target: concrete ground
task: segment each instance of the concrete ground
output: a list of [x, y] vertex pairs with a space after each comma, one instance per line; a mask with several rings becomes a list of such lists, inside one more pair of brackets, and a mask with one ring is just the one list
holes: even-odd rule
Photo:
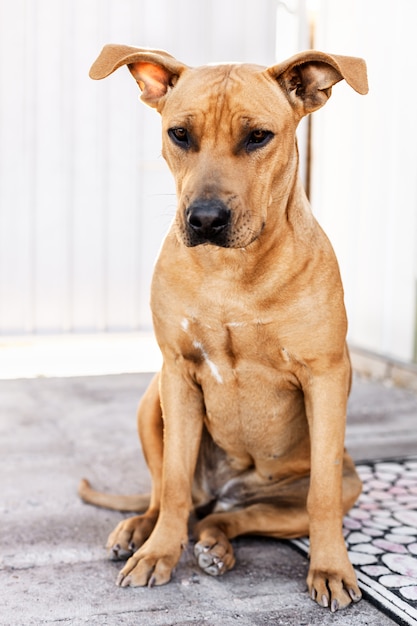
[[[316, 606], [307, 596], [305, 582], [308, 561], [287, 543], [259, 538], [241, 538], [235, 541], [237, 566], [222, 578], [212, 578], [202, 573], [195, 564], [191, 546], [185, 553], [170, 584], [154, 589], [117, 588], [114, 583], [120, 564], [107, 561], [104, 545], [107, 535], [122, 517], [121, 513], [98, 509], [81, 503], [76, 494], [79, 478], [86, 476], [100, 489], [127, 493], [149, 490], [149, 478], [136, 437], [135, 414], [137, 402], [152, 375], [146, 373], [64, 378], [0, 380], [0, 624], [18, 626], [49, 624], [66, 624], [184, 626], [190, 624], [212, 626], [244, 625], [335, 626], [350, 624], [384, 626], [395, 623], [366, 601], [334, 615]], [[401, 454], [415, 454], [417, 441], [417, 396], [412, 392], [357, 378], [355, 382], [349, 410], [347, 445], [356, 460], [387, 458]]]

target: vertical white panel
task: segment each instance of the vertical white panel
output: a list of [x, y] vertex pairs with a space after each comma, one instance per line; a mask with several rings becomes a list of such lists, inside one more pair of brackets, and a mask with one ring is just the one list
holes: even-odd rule
[[[265, 0], [262, 2], [255, 2], [252, 0], [245, 0], [244, 7], [244, 21], [240, 26], [240, 31], [242, 36], [244, 47], [244, 54], [240, 60], [251, 63], [257, 63], [268, 66], [273, 64], [277, 59], [274, 58], [276, 49], [276, 18], [277, 4], [276, 0]], [[242, 3], [237, 3], [235, 15], [234, 19], [231, 24], [231, 30], [242, 10]]]
[[149, 289], [155, 260], [162, 243], [163, 238], [169, 227], [175, 214], [176, 204], [175, 190], [172, 177], [164, 161], [160, 158], [159, 162], [155, 160], [143, 163], [143, 201], [146, 208], [142, 213], [141, 224], [144, 235], [141, 240], [141, 269], [142, 283], [140, 306], [141, 318], [146, 326], [151, 326], [151, 319], [149, 305]]
[[[106, 303], [107, 328], [116, 329], [129, 327], [132, 323], [134, 302], [132, 296], [132, 287], [134, 279], [134, 251], [139, 239], [137, 213], [139, 209], [138, 192], [138, 154], [137, 150], [139, 135], [137, 124], [139, 118], [135, 114], [135, 97], [128, 97], [127, 87], [135, 88], [139, 92], [126, 67], [124, 67], [106, 80], [109, 84], [109, 93], [107, 127], [102, 131], [108, 133], [108, 140], [106, 148], [111, 165], [107, 173], [108, 177], [106, 235]], [[129, 3], [114, 3], [110, 4], [109, 19], [110, 41], [129, 41], [131, 37], [131, 19]]]
[[354, 1], [349, 3], [322, 1], [322, 11], [319, 23], [317, 46], [334, 52], [362, 56], [367, 60], [370, 86], [370, 93], [362, 99], [344, 84], [334, 86], [332, 100], [314, 119], [315, 138], [314, 183], [314, 207], [335, 245], [340, 261], [346, 289], [346, 298], [350, 322], [350, 338], [353, 343], [406, 360], [412, 357], [414, 336], [415, 258], [417, 227], [417, 187], [415, 183], [417, 155], [417, 124], [413, 106], [416, 88], [409, 78], [413, 74], [417, 48], [414, 31], [417, 18], [417, 4], [411, 0], [401, 2], [401, 9], [387, 0]]
[[72, 222], [73, 234], [71, 244], [72, 272], [71, 279], [71, 329], [76, 331], [104, 329], [106, 324], [104, 307], [105, 257], [104, 218], [107, 207], [107, 162], [106, 125], [107, 105], [102, 106], [107, 96], [106, 84], [98, 84], [89, 78], [88, 73], [91, 64], [98, 52], [97, 43], [103, 29], [103, 14], [106, 3], [99, 0], [89, 0], [89, 11], [85, 10], [85, 2], [81, 0], [71, 0], [74, 14], [73, 36], [67, 45], [72, 63], [73, 92], [71, 96], [72, 114], [71, 127], [73, 146], [71, 165], [72, 179]]
[[252, 0], [212, 0], [206, 4], [207, 33], [209, 37], [209, 60], [214, 62], [231, 61], [259, 63], [265, 65], [272, 64], [275, 56], [275, 25], [276, 3], [271, 0], [266, 0], [262, 2], [256, 2]]
[[62, 13], [63, 5], [52, 0], [39, 0], [36, 4], [36, 104], [35, 117], [36, 131], [36, 163], [35, 167], [36, 185], [34, 212], [35, 210], [35, 325], [40, 330], [60, 330], [65, 326], [69, 304], [69, 295], [68, 286], [70, 267], [68, 254], [71, 229], [68, 198], [65, 194], [67, 170], [66, 135], [64, 131], [63, 108], [63, 100], [67, 95], [68, 86], [65, 81], [63, 58], [64, 49], [63, 44]]
[[33, 270], [32, 243], [33, 218], [31, 210], [34, 202], [35, 186], [33, 150], [34, 146], [34, 121], [35, 77], [33, 11], [31, 6], [23, 0], [10, 3], [0, 2], [0, 79], [1, 83], [0, 110], [0, 331], [33, 331], [33, 289], [32, 274]]

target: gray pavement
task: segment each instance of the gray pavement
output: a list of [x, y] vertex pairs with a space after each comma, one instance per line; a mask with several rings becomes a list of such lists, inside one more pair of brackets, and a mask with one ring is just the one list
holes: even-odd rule
[[[85, 475], [100, 489], [128, 493], [149, 489], [149, 478], [136, 436], [135, 413], [137, 402], [151, 376], [146, 373], [78, 378], [46, 378], [0, 381], [0, 625], [64, 624], [184, 626], [190, 624], [211, 626], [246, 625], [276, 625], [295, 626], [348, 624], [384, 626], [395, 623], [365, 600], [334, 616], [308, 599], [305, 583], [308, 561], [287, 543], [259, 538], [241, 538], [235, 541], [237, 566], [223, 578], [212, 578], [200, 572], [194, 561], [191, 546], [185, 553], [170, 584], [154, 589], [122, 589], [115, 586], [115, 579], [120, 565], [107, 560], [103, 546], [107, 535], [122, 517], [121, 513], [97, 509], [79, 502], [76, 492], [79, 479]], [[412, 392], [356, 378], [350, 403], [347, 436], [348, 448], [356, 460], [387, 458], [402, 454], [415, 454], [417, 449], [417, 396]]]

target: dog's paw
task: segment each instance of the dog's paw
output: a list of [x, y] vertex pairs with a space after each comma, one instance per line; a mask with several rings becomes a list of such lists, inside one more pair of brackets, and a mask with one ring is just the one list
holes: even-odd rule
[[235, 560], [232, 547], [226, 536], [213, 538], [206, 537], [195, 544], [194, 553], [200, 568], [209, 575], [216, 576], [221, 575], [233, 567]]
[[353, 602], [357, 602], [361, 599], [362, 595], [357, 584], [356, 577], [352, 567], [349, 562], [349, 568], [344, 572], [337, 572], [321, 571], [310, 569], [307, 581], [310, 597], [320, 605], [325, 608], [330, 608], [332, 613], [345, 608]]
[[156, 517], [145, 514], [126, 519], [121, 521], [108, 537], [106, 546], [111, 560], [126, 560], [145, 542], [151, 533], [156, 523]]
[[130, 587], [146, 586], [150, 587], [162, 585], [168, 583], [171, 578], [172, 572], [180, 557], [180, 553], [166, 554], [157, 554], [143, 546], [143, 548], [138, 550], [127, 562], [123, 568], [119, 573], [116, 583], [118, 586], [125, 587], [132, 586]]

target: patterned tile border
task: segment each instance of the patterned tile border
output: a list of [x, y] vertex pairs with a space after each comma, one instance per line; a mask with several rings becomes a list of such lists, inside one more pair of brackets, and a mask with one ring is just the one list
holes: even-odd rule
[[[417, 626], [417, 456], [402, 459], [357, 463], [357, 469], [364, 484], [363, 491], [356, 505], [344, 519], [344, 534], [351, 561], [355, 568], [360, 586], [366, 597], [398, 623], [413, 626]], [[300, 539], [291, 542], [304, 553], [308, 552], [308, 539]]]

